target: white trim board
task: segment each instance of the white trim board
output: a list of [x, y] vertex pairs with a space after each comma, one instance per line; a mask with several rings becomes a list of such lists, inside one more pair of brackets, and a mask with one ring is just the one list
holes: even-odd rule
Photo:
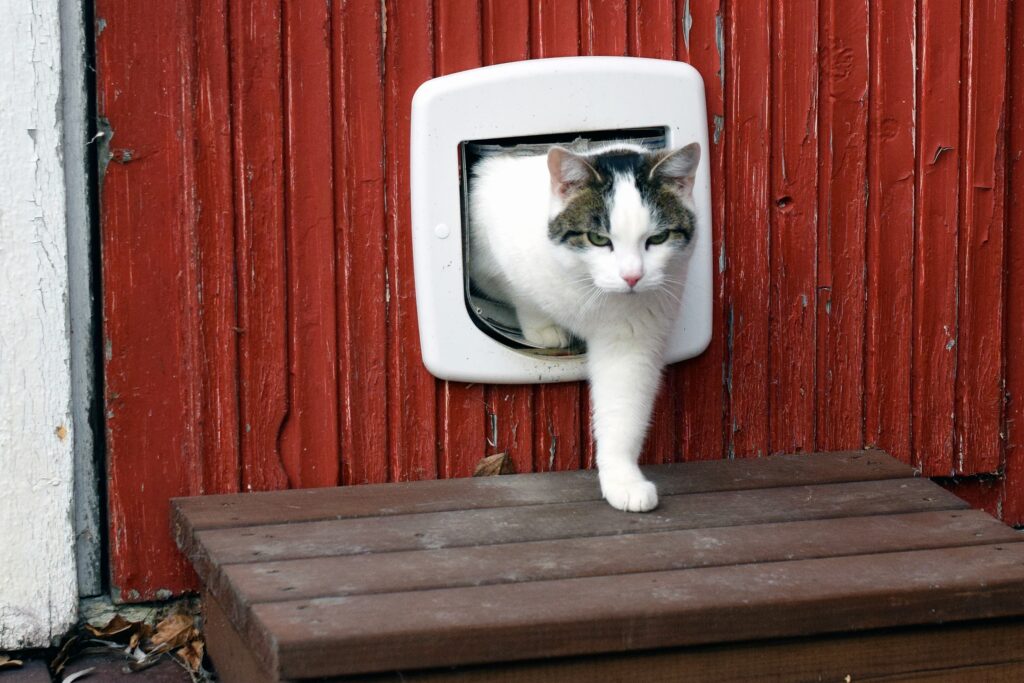
[[4, 546], [0, 556], [0, 650], [49, 645], [75, 622], [78, 600], [73, 523], [73, 439], [71, 397], [65, 177], [62, 157], [61, 40], [58, 0], [0, 0], [0, 46], [0, 133], [0, 245], [0, 461], [3, 479], [0, 501], [0, 534]]

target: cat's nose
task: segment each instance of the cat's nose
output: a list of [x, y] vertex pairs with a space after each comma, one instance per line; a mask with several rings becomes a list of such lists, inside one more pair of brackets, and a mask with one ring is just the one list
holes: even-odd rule
[[628, 274], [623, 274], [622, 279], [628, 284], [630, 288], [634, 288], [639, 281], [642, 277], [642, 274], [635, 274], [632, 273]]

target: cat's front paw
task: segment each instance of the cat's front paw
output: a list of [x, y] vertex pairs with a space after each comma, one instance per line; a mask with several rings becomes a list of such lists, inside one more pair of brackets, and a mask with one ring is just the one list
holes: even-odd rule
[[606, 501], [613, 507], [622, 511], [635, 512], [647, 512], [655, 508], [659, 502], [655, 485], [643, 478], [617, 476], [600, 476], [600, 482], [602, 494]]
[[571, 341], [571, 336], [566, 330], [553, 324], [539, 326], [524, 326], [522, 330], [524, 336], [527, 341], [535, 345], [545, 348], [565, 348], [569, 346]]

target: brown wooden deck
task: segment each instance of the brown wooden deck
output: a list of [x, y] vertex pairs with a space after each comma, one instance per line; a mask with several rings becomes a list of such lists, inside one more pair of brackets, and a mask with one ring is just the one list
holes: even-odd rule
[[868, 680], [1024, 680], [1024, 536], [976, 510], [881, 452], [864, 451], [648, 467], [660, 490], [661, 505], [644, 515], [617, 512], [600, 500], [594, 472], [571, 472], [190, 498], [173, 500], [175, 534], [204, 584], [209, 649], [223, 679], [231, 683], [379, 674], [381, 680], [446, 679], [493, 681], [588, 680]]

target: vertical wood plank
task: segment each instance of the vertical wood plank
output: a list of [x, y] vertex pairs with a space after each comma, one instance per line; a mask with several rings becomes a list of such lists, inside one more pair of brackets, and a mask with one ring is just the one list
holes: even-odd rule
[[914, 463], [927, 475], [950, 475], [953, 470], [953, 426], [957, 331], [957, 229], [959, 138], [959, 91], [951, 85], [958, 82], [960, 73], [960, 43], [949, 38], [960, 33], [960, 0], [920, 0], [918, 56], [919, 72], [916, 218], [915, 223], [915, 248], [912, 401]]
[[700, 71], [704, 81], [710, 145], [704, 152], [711, 165], [711, 206], [712, 252], [714, 260], [712, 292], [713, 301], [712, 338], [708, 349], [700, 356], [668, 370], [676, 374], [678, 447], [680, 457], [687, 460], [717, 459], [725, 456], [725, 373], [727, 369], [727, 336], [724, 323], [726, 306], [725, 246], [726, 186], [727, 176], [724, 170], [725, 148], [725, 54], [731, 46], [724, 32], [724, 0], [678, 0], [676, 26], [680, 33], [676, 39], [677, 54]]
[[622, 56], [627, 55], [627, 0], [580, 0], [580, 43], [581, 53], [587, 55]]
[[[487, 443], [485, 432], [486, 405], [483, 385], [442, 381], [438, 383], [438, 432], [440, 436], [440, 458], [439, 473], [444, 477], [472, 476], [477, 461], [486, 453]], [[478, 0], [447, 0], [435, 4], [435, 74], [440, 76], [480, 66], [482, 62], [481, 46], [482, 28], [481, 9]]]
[[334, 184], [337, 219], [337, 268], [339, 313], [338, 322], [342, 467], [341, 478], [345, 484], [376, 483], [388, 481], [388, 429], [387, 230], [385, 218], [383, 37], [381, 3], [337, 3], [332, 3], [335, 110]]
[[915, 60], [917, 37], [914, 5], [900, 0], [877, 0], [872, 6], [870, 59], [871, 69], [868, 159], [867, 291], [867, 329], [865, 353], [865, 441], [879, 447], [905, 462], [911, 461], [911, 359], [914, 232], [915, 132]]
[[730, 457], [762, 456], [767, 453], [769, 445], [769, 368], [768, 364], [770, 216], [771, 90], [772, 35], [771, 6], [767, 0], [756, 0], [742, 5], [729, 4], [726, 18], [729, 49], [726, 62], [727, 82], [726, 128], [727, 180], [729, 199], [725, 238], [727, 249], [727, 286], [730, 296], [727, 321], [730, 361], [727, 377], [729, 392], [728, 440]]
[[[581, 465], [582, 428], [581, 413], [586, 409], [583, 404], [580, 383], [561, 383], [563, 384], [537, 386], [535, 394], [534, 444], [534, 467], [535, 471], [578, 469]], [[579, 6], [577, 0], [533, 0], [530, 7], [531, 57], [576, 56], [579, 52]]]
[[580, 21], [579, 0], [531, 0], [530, 8], [531, 56], [538, 58], [568, 56], [578, 56], [580, 48]]
[[1006, 432], [1005, 475], [1003, 499], [1003, 520], [1011, 524], [1024, 526], [1024, 352], [1024, 297], [1019, 294], [1024, 291], [1024, 194], [1019, 189], [1024, 186], [1024, 4], [1015, 1], [1010, 8], [1008, 139], [1006, 238], [1004, 355], [1006, 364], [1005, 375], [1006, 404], [1004, 426]]
[[661, 59], [675, 59], [676, 17], [674, 0], [628, 0], [627, 27], [628, 55]]
[[975, 0], [964, 3], [962, 99], [962, 157], [959, 243], [958, 320], [955, 440], [955, 467], [958, 473], [968, 474], [996, 472], [1002, 467], [1003, 441], [1001, 435], [1003, 397], [1002, 374], [1003, 307], [994, 304], [1004, 297], [1005, 149], [1008, 5], [1007, 0]]
[[235, 108], [234, 140], [239, 318], [240, 396], [243, 471], [242, 480], [245, 490], [284, 489], [290, 481], [281, 461], [279, 436], [288, 412], [287, 314], [284, 221], [284, 193], [282, 85], [282, 41], [280, 4], [272, 0], [230, 4], [233, 101]]
[[[98, 112], [110, 125], [110, 160], [101, 189], [104, 363], [109, 505], [110, 583], [115, 601], [153, 600], [161, 589], [175, 593], [194, 586], [194, 577], [171, 540], [167, 498], [199, 492], [202, 469], [200, 422], [201, 408], [201, 329], [197, 319], [199, 272], [194, 256], [196, 247], [195, 138], [194, 84], [197, 57], [190, 37], [197, 11], [193, 3], [127, 7], [99, 2], [96, 15], [107, 20], [108, 28], [97, 42]], [[155, 22], [169, 28], [146, 42], [136, 38]]]
[[192, 82], [195, 117], [195, 196], [199, 207], [196, 218], [201, 290], [199, 296], [201, 334], [203, 339], [203, 364], [201, 374], [203, 385], [202, 413], [200, 417], [202, 432], [203, 493], [237, 492], [239, 485], [238, 370], [235, 270], [231, 118], [227, 8], [225, 0], [198, 3], [195, 27], [196, 77]]
[[[519, 473], [533, 471], [534, 457], [534, 389], [533, 385], [509, 386], [492, 385], [487, 387], [485, 394], [487, 409], [486, 433], [488, 450], [492, 453], [509, 452]], [[530, 11], [529, 0], [484, 0], [482, 10], [484, 61], [488, 64], [493, 64], [528, 59], [530, 47]]]
[[[629, 0], [627, 15], [627, 28], [628, 52], [630, 56], [664, 59], [675, 59], [675, 11], [674, 0]], [[641, 461], [652, 464], [674, 461], [678, 449], [676, 417], [679, 411], [677, 373], [674, 368], [667, 368], [662, 377], [661, 387], [656, 398], [652, 414], [651, 423]]]
[[773, 6], [775, 39], [773, 69], [771, 237], [770, 252], [771, 287], [769, 356], [770, 378], [770, 448], [772, 452], [792, 452], [813, 450], [815, 433], [816, 291], [818, 192], [818, 5], [814, 2], [795, 3], [777, 0]]
[[283, 3], [286, 189], [285, 200], [288, 297], [287, 304], [289, 375], [289, 410], [279, 438], [283, 463], [293, 487], [330, 486], [339, 484], [339, 461], [335, 255], [334, 195], [332, 174], [324, 171], [332, 167], [333, 127], [331, 88], [331, 17], [327, 3]]
[[482, 0], [481, 15], [483, 38], [483, 59], [485, 64], [494, 64], [528, 59], [530, 49], [530, 11], [529, 0]]
[[387, 0], [386, 9], [385, 85], [386, 188], [388, 260], [386, 273], [388, 312], [388, 415], [390, 476], [393, 481], [437, 478], [437, 414], [435, 381], [422, 364], [415, 308], [409, 198], [409, 147], [411, 100], [417, 87], [433, 75], [433, 14], [430, 0]]
[[868, 64], [868, 4], [866, 0], [823, 0], [821, 10], [822, 77], [819, 134], [820, 186], [819, 209], [817, 336], [817, 449], [826, 451], [862, 447], [863, 443], [863, 369], [865, 322], [865, 284], [866, 176]]

